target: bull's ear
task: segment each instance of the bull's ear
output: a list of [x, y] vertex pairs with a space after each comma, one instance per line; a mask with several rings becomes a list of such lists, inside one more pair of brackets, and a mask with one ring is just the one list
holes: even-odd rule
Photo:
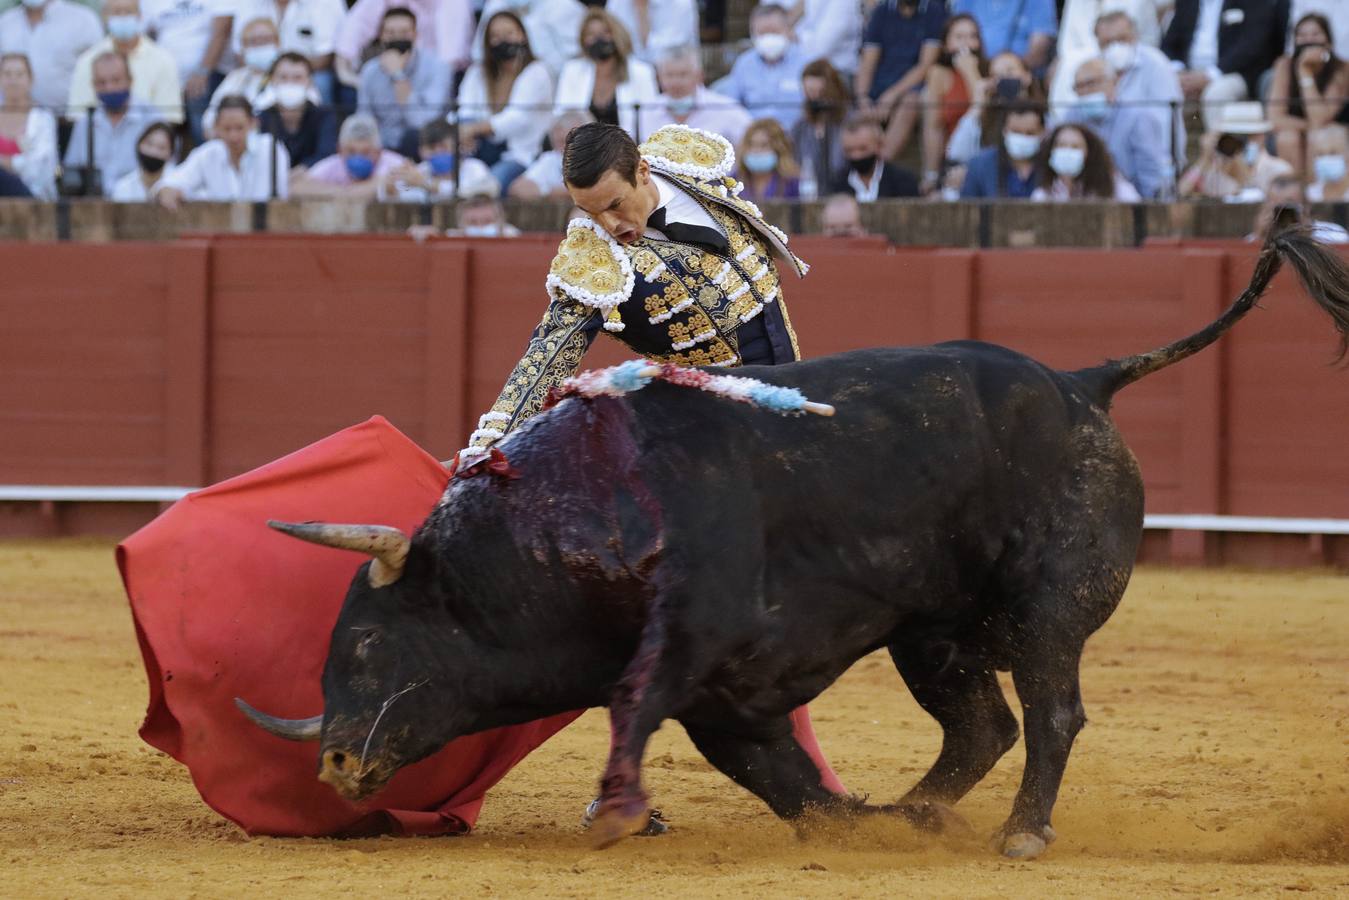
[[351, 525], [308, 522], [304, 523], [291, 523], [269, 520], [269, 527], [308, 542], [366, 553], [372, 556], [374, 560], [369, 570], [370, 587], [379, 588], [395, 583], [402, 575], [411, 543], [409, 538], [397, 528], [379, 525]]

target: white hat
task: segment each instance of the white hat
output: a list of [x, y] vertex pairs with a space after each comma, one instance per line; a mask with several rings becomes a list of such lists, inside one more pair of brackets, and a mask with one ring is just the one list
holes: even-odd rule
[[1220, 133], [1243, 134], [1263, 134], [1272, 130], [1271, 123], [1265, 119], [1262, 104], [1256, 101], [1228, 102], [1223, 108], [1215, 130]]
[[493, 199], [499, 198], [501, 193], [499, 181], [482, 167], [475, 166], [461, 168], [459, 176], [458, 196], [462, 199], [474, 197], [487, 197]]

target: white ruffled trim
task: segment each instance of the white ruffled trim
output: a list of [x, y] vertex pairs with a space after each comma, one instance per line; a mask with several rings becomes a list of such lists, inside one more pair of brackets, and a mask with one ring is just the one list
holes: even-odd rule
[[665, 312], [653, 317], [649, 317], [649, 324], [659, 324], [671, 319], [674, 313], [674, 310], [668, 310]]
[[798, 257], [793, 256], [803, 276], [811, 270], [811, 266], [803, 260]]
[[714, 329], [710, 329], [701, 333], [694, 335], [693, 340], [695, 344], [705, 342], [716, 337], [716, 333]]
[[481, 438], [485, 438], [494, 441], [504, 437], [504, 432], [498, 429], [492, 428], [480, 428], [471, 433], [468, 443], [472, 444]]
[[750, 276], [750, 281], [757, 281], [769, 274], [769, 269], [767, 265], [762, 265], [761, 267], [754, 275]]
[[735, 168], [735, 152], [731, 143], [721, 135], [704, 130], [682, 125], [666, 125], [647, 138], [649, 142], [662, 132], [671, 129], [680, 129], [709, 139], [720, 146], [722, 151], [721, 164], [714, 166], [701, 166], [690, 163], [676, 163], [664, 157], [643, 154], [648, 163], [664, 173], [685, 175], [705, 180], [718, 180], [727, 176]]
[[603, 329], [611, 333], [617, 333], [623, 331], [626, 326], [621, 320], [617, 321], [605, 321]]
[[691, 297], [687, 297], [671, 308], [671, 312], [676, 314], [681, 312], [690, 307], [694, 304], [694, 300]]
[[771, 224], [765, 223], [769, 231], [782, 242], [784, 246], [788, 244], [788, 237], [782, 230]]
[[742, 323], [746, 323], [760, 313], [764, 307], [764, 303], [758, 303], [751, 309], [739, 317], [739, 318]]
[[[585, 289], [572, 285], [556, 274], [550, 273], [546, 279], [546, 287], [550, 292], [555, 288], [581, 304], [607, 312], [624, 302], [631, 296], [636, 281], [630, 259], [619, 243], [592, 219], [578, 217], [568, 222], [568, 232], [573, 228], [586, 228], [598, 235], [608, 246], [612, 257], [618, 265], [622, 276], [622, 287], [617, 291], [601, 295], [597, 295]], [[612, 328], [606, 323], [605, 330], [616, 331], [622, 328]]]
[[732, 267], [730, 263], [723, 263], [723, 266], [716, 276], [712, 278], [713, 283], [718, 286], [723, 286], [724, 282], [731, 272]]
[[643, 274], [645, 281], [649, 283], [654, 283], [655, 281], [667, 268], [665, 263], [662, 261], [649, 272]]
[[771, 303], [775, 300], [778, 294], [778, 290], [775, 286], [767, 292], [763, 297], [763, 304]]
[[727, 295], [727, 301], [734, 301], [749, 291], [749, 285], [742, 282], [741, 287], [735, 291]]
[[746, 246], [735, 258], [735, 262], [743, 262], [755, 254], [755, 249], [752, 244]]
[[490, 411], [479, 417], [478, 428], [487, 428], [489, 423], [494, 421], [509, 422], [511, 417], [509, 413]]
[[672, 343], [672, 348], [677, 351], [694, 347], [695, 345], [695, 341], [686, 341], [682, 342], [676, 342]]

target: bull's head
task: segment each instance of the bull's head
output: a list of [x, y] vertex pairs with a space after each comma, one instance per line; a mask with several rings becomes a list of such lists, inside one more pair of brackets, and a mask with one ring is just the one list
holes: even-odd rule
[[319, 777], [350, 801], [360, 800], [380, 789], [399, 768], [434, 753], [449, 739], [443, 705], [447, 679], [431, 669], [443, 655], [446, 624], [422, 614], [428, 610], [427, 594], [434, 592], [433, 580], [405, 533], [387, 526], [268, 523], [271, 527], [305, 541], [371, 554], [373, 560], [362, 566], [351, 583], [332, 636], [323, 676], [324, 714], [306, 719], [281, 719], [259, 711], [236, 697], [236, 705], [253, 721], [268, 732], [293, 741], [320, 741]]

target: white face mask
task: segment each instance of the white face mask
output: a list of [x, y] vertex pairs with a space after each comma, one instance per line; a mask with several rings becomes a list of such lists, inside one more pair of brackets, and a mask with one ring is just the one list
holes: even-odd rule
[[1014, 160], [1023, 161], [1031, 159], [1038, 152], [1041, 140], [1039, 136], [1010, 132], [1005, 134], [1004, 143], [1009, 156]]
[[1104, 58], [1116, 72], [1123, 72], [1133, 67], [1137, 57], [1137, 44], [1120, 41], [1110, 43], [1104, 48], [1103, 53]]
[[1257, 163], [1261, 152], [1260, 144], [1255, 142], [1248, 142], [1245, 147], [1243, 153], [1244, 159], [1247, 164], [1253, 166]]
[[464, 235], [470, 237], [500, 237], [500, 226], [496, 223], [488, 225], [465, 225], [462, 230]]
[[284, 109], [296, 109], [305, 105], [307, 98], [307, 86], [300, 84], [292, 83], [274, 85], [273, 92], [278, 105]]
[[242, 55], [246, 65], [258, 72], [268, 72], [280, 54], [279, 45], [268, 44], [245, 48]]
[[37, 9], [43, 7], [48, 0], [23, 0], [23, 5], [28, 8], [33, 9]]
[[754, 38], [754, 46], [757, 52], [767, 61], [771, 63], [781, 59], [790, 44], [789, 38], [785, 35], [777, 33], [765, 33]]
[[1056, 147], [1050, 152], [1049, 167], [1057, 174], [1066, 178], [1075, 178], [1080, 175], [1084, 167], [1086, 154], [1083, 149], [1071, 147]]
[[116, 40], [129, 40], [141, 34], [141, 25], [138, 16], [112, 16], [107, 19], [107, 33]]

